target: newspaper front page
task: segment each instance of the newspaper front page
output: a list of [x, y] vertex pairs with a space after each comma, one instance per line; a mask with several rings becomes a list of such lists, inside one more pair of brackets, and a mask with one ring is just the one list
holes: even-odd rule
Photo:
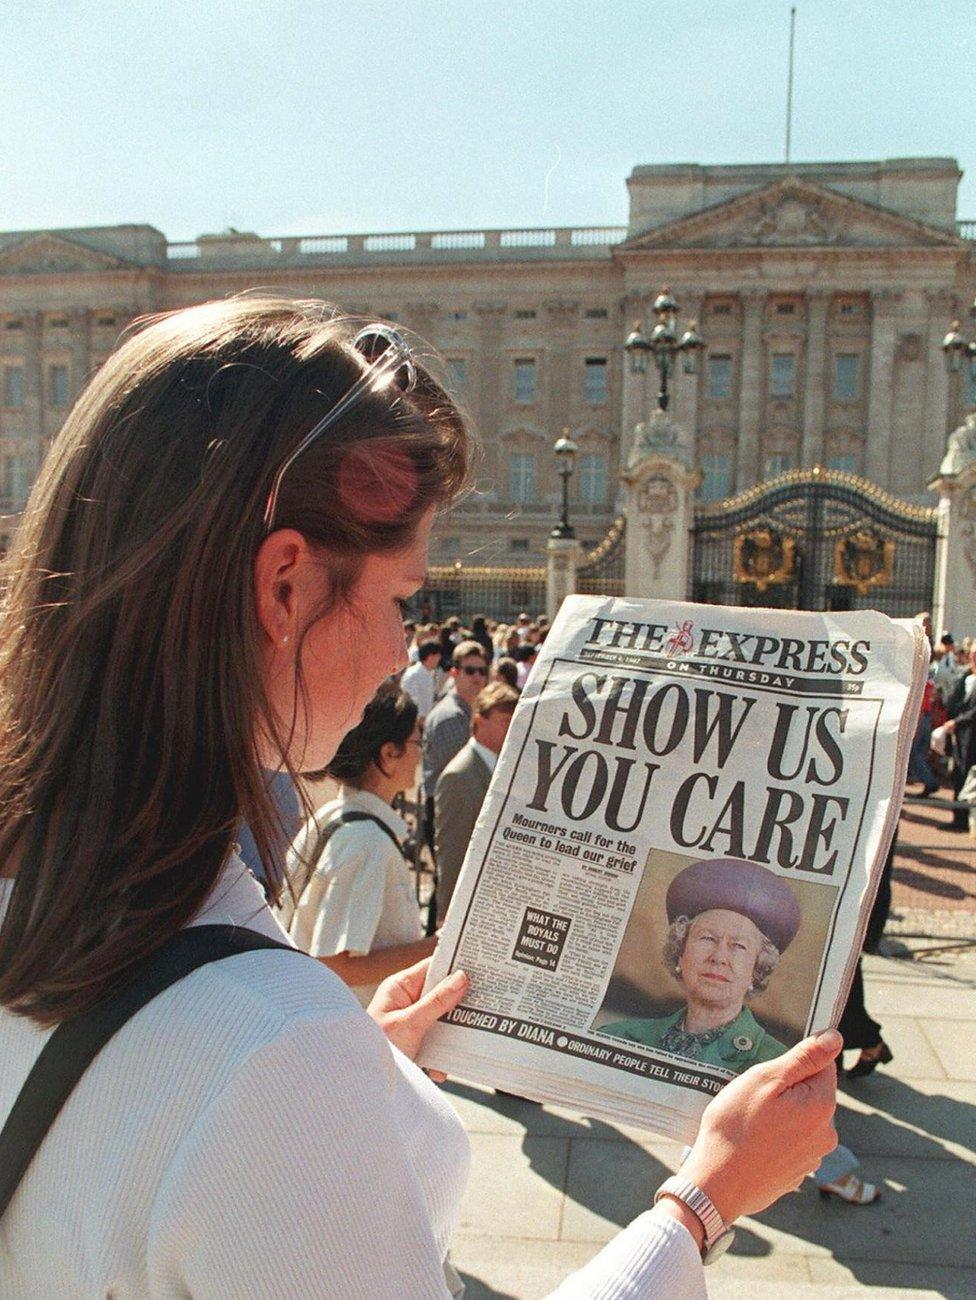
[[922, 628], [872, 612], [822, 614], [573, 596], [564, 603], [522, 694], [471, 842], [430, 973], [430, 984], [461, 967], [471, 978], [466, 1000], [429, 1033], [420, 1063], [459, 1077], [690, 1140], [707, 1100], [744, 1069], [779, 1054], [808, 1033], [836, 1024], [844, 1005], [877, 881], [895, 829], [928, 656]]

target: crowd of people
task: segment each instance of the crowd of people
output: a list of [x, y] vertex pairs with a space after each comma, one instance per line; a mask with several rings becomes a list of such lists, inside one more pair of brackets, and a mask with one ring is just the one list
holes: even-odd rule
[[976, 638], [967, 634], [958, 644], [950, 631], [945, 631], [935, 640], [930, 614], [924, 612], [918, 616], [928, 636], [931, 648], [930, 665], [917, 728], [909, 759], [907, 782], [921, 784], [917, 797], [935, 796], [944, 784], [949, 784], [955, 806], [947, 828], [955, 831], [976, 830]]

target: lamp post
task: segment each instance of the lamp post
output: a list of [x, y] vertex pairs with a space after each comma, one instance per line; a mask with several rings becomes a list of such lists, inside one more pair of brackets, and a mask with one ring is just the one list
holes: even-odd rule
[[[951, 374], [961, 372], [967, 358], [971, 377], [976, 383], [976, 335], [968, 340], [960, 329], [960, 320], [954, 320], [951, 325], [949, 333], [945, 336], [941, 345], [944, 355], [947, 371]], [[969, 310], [969, 316], [976, 330], [976, 298]]]
[[569, 431], [567, 427], [554, 445], [553, 450], [556, 457], [558, 470], [561, 480], [561, 511], [559, 523], [552, 529], [550, 536], [554, 538], [570, 540], [575, 538], [575, 531], [569, 521], [569, 501], [568, 496], [569, 480], [574, 471], [574, 460], [578, 449], [577, 445], [569, 436]]
[[690, 375], [698, 374], [700, 355], [706, 345], [697, 330], [697, 322], [691, 321], [687, 330], [678, 338], [676, 319], [681, 307], [665, 287], [654, 301], [652, 309], [659, 319], [649, 338], [643, 334], [641, 322], [636, 322], [624, 345], [630, 357], [632, 374], [646, 375], [648, 367], [648, 354], [652, 354], [660, 376], [660, 385], [657, 397], [657, 410], [667, 412], [670, 398], [668, 385], [679, 352], [683, 357], [683, 370]]

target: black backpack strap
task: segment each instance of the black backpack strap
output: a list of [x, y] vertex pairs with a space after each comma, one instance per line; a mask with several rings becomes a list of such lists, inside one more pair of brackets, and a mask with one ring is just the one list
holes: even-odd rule
[[231, 925], [203, 925], [183, 929], [136, 968], [127, 983], [88, 1011], [61, 1023], [47, 1040], [18, 1095], [0, 1133], [0, 1218], [6, 1209], [44, 1137], [84, 1072], [109, 1040], [136, 1013], [165, 989], [205, 964], [250, 951], [277, 948], [297, 953], [291, 946], [248, 929]]
[[332, 817], [320, 828], [313, 852], [308, 859], [308, 873], [301, 890], [296, 890], [296, 894], [300, 894], [308, 883], [324, 850], [334, 833], [343, 825], [356, 822], [371, 821], [383, 831], [396, 847], [398, 852], [403, 856], [403, 847], [393, 830], [377, 816], [366, 812], [349, 810]]

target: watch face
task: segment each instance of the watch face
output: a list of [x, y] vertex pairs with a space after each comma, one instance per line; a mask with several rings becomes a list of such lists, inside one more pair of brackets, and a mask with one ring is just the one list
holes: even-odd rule
[[724, 1255], [731, 1245], [735, 1237], [735, 1229], [730, 1227], [717, 1238], [703, 1256], [703, 1263], [708, 1266]]

